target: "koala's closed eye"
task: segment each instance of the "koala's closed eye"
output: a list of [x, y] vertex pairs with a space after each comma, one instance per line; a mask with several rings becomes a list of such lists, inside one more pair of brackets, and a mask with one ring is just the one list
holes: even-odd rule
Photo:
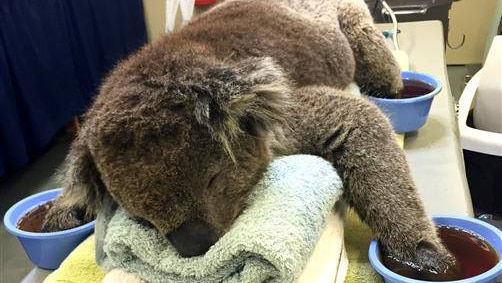
[[250, 135], [255, 137], [259, 137], [261, 132], [260, 129], [259, 121], [257, 121], [251, 117], [245, 117], [241, 119], [240, 123], [240, 127], [246, 132]]
[[186, 108], [184, 104], [180, 103], [175, 103], [175, 104], [168, 106], [168, 109], [173, 112], [176, 113], [180, 113], [184, 111], [185, 111]]
[[214, 187], [215, 184], [218, 176], [219, 176], [219, 173], [218, 173], [214, 175], [209, 181], [206, 187], [209, 189], [213, 187]]

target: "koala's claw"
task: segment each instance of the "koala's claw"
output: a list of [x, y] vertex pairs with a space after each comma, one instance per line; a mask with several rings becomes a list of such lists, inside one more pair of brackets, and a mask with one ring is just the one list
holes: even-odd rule
[[391, 254], [385, 257], [384, 258], [384, 264], [399, 274], [422, 280], [439, 281], [448, 281], [461, 279], [461, 273], [460, 266], [453, 255], [441, 245], [436, 245], [426, 242], [421, 242], [418, 246], [413, 256], [405, 258]]
[[401, 94], [400, 94], [403, 87], [403, 84], [401, 80], [399, 83], [395, 83], [390, 85], [381, 85], [367, 84], [360, 86], [361, 92], [366, 94], [367, 95], [380, 98], [396, 98], [400, 97]]
[[47, 213], [42, 227], [42, 231], [47, 232], [52, 232], [65, 230], [73, 228], [81, 225], [86, 223], [86, 222], [83, 216], [84, 214], [82, 209], [76, 208], [61, 207], [57, 205], [55, 205], [49, 209]]
[[446, 270], [450, 264], [454, 263], [455, 259], [446, 249], [442, 247], [438, 247], [428, 242], [422, 241], [418, 246], [415, 255], [417, 262], [424, 267], [433, 270], [437, 271]]

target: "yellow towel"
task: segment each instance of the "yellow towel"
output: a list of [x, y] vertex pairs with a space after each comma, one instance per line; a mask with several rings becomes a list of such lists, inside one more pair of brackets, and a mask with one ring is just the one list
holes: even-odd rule
[[95, 259], [95, 242], [94, 235], [91, 235], [84, 241], [73, 251], [68, 256], [63, 262], [60, 267], [48, 276], [44, 281], [44, 283], [96, 283], [101, 282], [105, 275], [104, 271], [97, 266]]
[[383, 282], [379, 275], [372, 268], [368, 260], [368, 250], [370, 242], [373, 236], [372, 232], [369, 227], [360, 220], [356, 213], [350, 210], [347, 217], [347, 222], [345, 226], [345, 246], [347, 253], [349, 264], [347, 275], [345, 279], [345, 283], [374, 283]]
[[397, 143], [402, 149], [404, 146], [405, 134], [403, 133], [397, 133], [396, 136]]

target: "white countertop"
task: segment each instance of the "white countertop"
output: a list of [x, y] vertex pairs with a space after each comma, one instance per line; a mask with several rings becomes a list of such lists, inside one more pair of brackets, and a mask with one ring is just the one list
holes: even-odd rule
[[[423, 22], [400, 23], [398, 38], [401, 50], [405, 51], [410, 58], [410, 70], [428, 73], [438, 78], [442, 83], [443, 87], [441, 92], [434, 98], [429, 117], [425, 125], [416, 132], [407, 134], [405, 138], [404, 147], [411, 168], [412, 174], [424, 202], [428, 214], [444, 214], [473, 215], [473, 209], [465, 173], [462, 151], [459, 143], [457, 122], [454, 110], [454, 100], [450, 91], [445, 61], [444, 44], [441, 21], [428, 21]], [[381, 30], [391, 29], [391, 24], [377, 24]]]

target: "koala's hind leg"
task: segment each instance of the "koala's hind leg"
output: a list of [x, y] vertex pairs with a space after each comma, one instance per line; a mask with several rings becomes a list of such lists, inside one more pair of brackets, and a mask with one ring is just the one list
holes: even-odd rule
[[372, 17], [366, 4], [363, 0], [337, 0], [337, 12], [339, 24], [353, 51], [356, 62], [356, 67], [355, 80], [364, 91], [374, 96], [387, 97], [395, 97], [399, 92], [402, 87], [402, 82], [400, 78], [400, 69], [389, 48], [381, 32], [374, 26]]
[[[323, 32], [326, 37], [331, 38], [332, 42], [341, 48], [340, 44], [348, 44], [353, 53], [356, 64], [355, 76], [355, 80], [364, 91], [369, 92], [374, 96], [389, 97], [396, 96], [402, 87], [402, 82], [400, 78], [400, 69], [391, 52], [381, 32], [374, 26], [372, 17], [364, 0], [281, 0], [282, 4], [287, 6], [305, 17], [311, 19], [312, 24], [317, 25]], [[339, 40], [341, 38], [345, 38], [347, 42]]]
[[378, 108], [364, 98], [332, 88], [322, 87], [308, 87], [298, 89], [292, 96], [291, 108], [288, 119], [290, 127], [284, 127], [286, 137], [290, 142], [290, 148], [297, 150], [289, 153], [303, 153], [319, 155], [333, 163], [344, 183], [344, 197], [360, 216], [372, 229], [383, 245], [384, 250], [398, 258], [432, 270], [444, 270], [453, 263], [453, 259], [442, 245], [431, 220], [427, 217], [411, 176], [404, 153], [397, 144], [389, 122]]
[[94, 218], [102, 197], [106, 192], [101, 180], [98, 172], [88, 148], [82, 138], [78, 137], [73, 143], [64, 163], [62, 174], [60, 177], [63, 188], [62, 193], [56, 198], [46, 216], [43, 228], [46, 231], [57, 231], [69, 229], [83, 224], [90, 221]]

